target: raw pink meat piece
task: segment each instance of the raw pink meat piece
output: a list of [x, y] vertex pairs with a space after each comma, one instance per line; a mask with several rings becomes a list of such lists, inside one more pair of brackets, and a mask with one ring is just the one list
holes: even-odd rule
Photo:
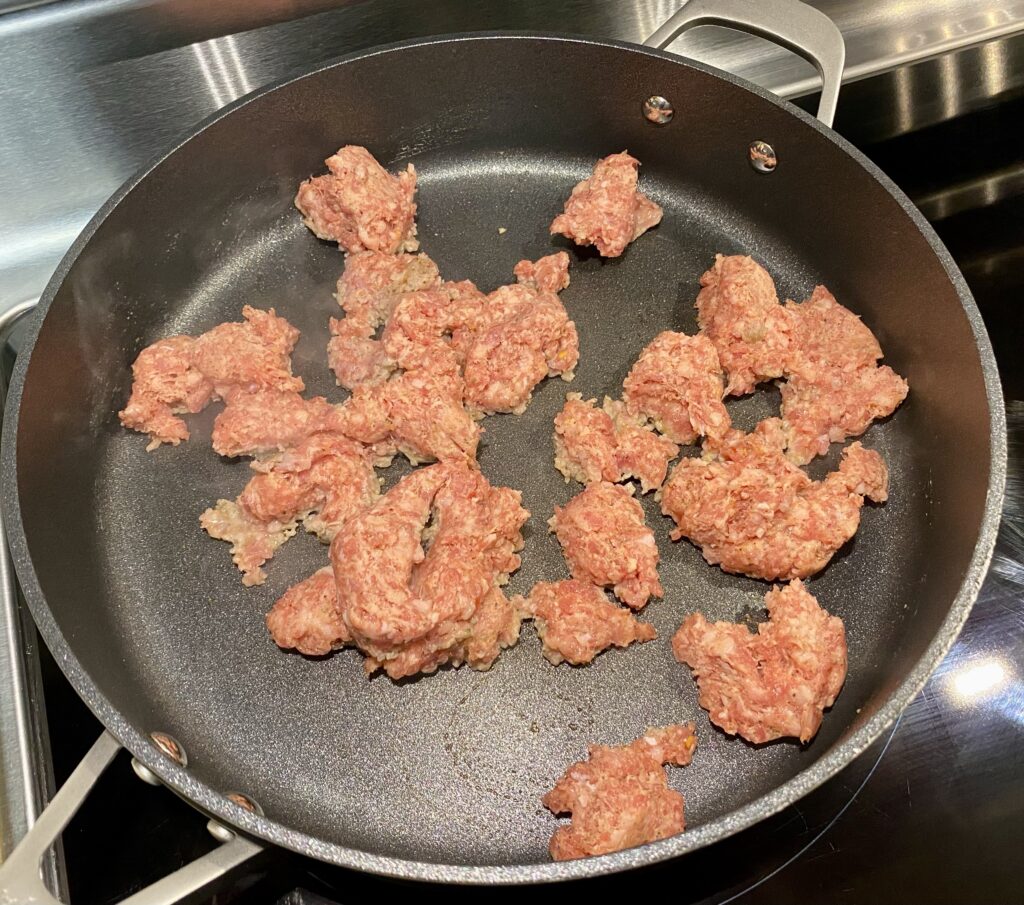
[[272, 310], [263, 311], [247, 305], [241, 310], [245, 321], [220, 324], [197, 338], [178, 336], [159, 341], [141, 351], [133, 366], [133, 383], [131, 395], [119, 418], [124, 426], [150, 435], [149, 451], [164, 443], [175, 445], [189, 437], [189, 430], [177, 414], [198, 412], [215, 399], [229, 400], [234, 394], [261, 390], [302, 391], [304, 382], [291, 374], [291, 354], [300, 332]]
[[519, 615], [506, 601], [498, 588], [519, 565], [518, 551], [522, 546], [521, 528], [528, 516], [517, 490], [492, 487], [479, 472], [464, 465], [441, 464], [414, 471], [388, 492], [375, 506], [350, 521], [337, 535], [330, 551], [342, 617], [356, 645], [365, 653], [367, 672], [382, 668], [393, 679], [434, 670], [446, 662], [467, 662], [475, 668], [488, 668], [502, 647], [512, 644], [518, 636]]
[[603, 587], [610, 587], [616, 597], [633, 609], [642, 609], [651, 597], [661, 598], [664, 593], [657, 574], [659, 554], [653, 533], [645, 524], [643, 509], [633, 497], [631, 488], [606, 482], [594, 482], [562, 507], [557, 507], [548, 524], [556, 534], [573, 577]]
[[603, 257], [615, 257], [622, 254], [627, 245], [661, 220], [663, 211], [659, 206], [637, 191], [639, 162], [625, 151], [597, 161], [591, 176], [575, 186], [562, 211], [550, 225], [550, 233], [564, 235], [579, 245], [595, 245]]
[[631, 612], [610, 602], [602, 590], [589, 582], [572, 579], [555, 582], [537, 582], [527, 598], [515, 597], [513, 603], [526, 617], [534, 619], [536, 628], [543, 645], [543, 654], [554, 666], [566, 661], [576, 666], [587, 664], [603, 651], [613, 646], [624, 648], [637, 641], [647, 641], [658, 637], [653, 626], [638, 621]]
[[791, 346], [791, 323], [786, 310], [779, 302], [774, 283], [768, 273], [750, 257], [736, 255], [726, 256], [718, 254], [713, 267], [701, 277], [701, 289], [696, 301], [699, 327], [715, 346], [721, 365], [728, 377], [726, 392], [731, 395], [743, 395], [753, 391], [758, 382], [783, 376], [789, 359]]
[[271, 458], [253, 462], [252, 467], [257, 471], [235, 501], [222, 499], [201, 515], [200, 523], [210, 536], [231, 542], [233, 561], [242, 572], [244, 585], [262, 584], [266, 577], [261, 567], [281, 544], [295, 533], [299, 522], [325, 542], [329, 542], [348, 520], [371, 505], [378, 496], [380, 485], [365, 447], [338, 434], [313, 434], [294, 448]]
[[328, 565], [290, 588], [275, 604], [266, 617], [267, 628], [278, 647], [297, 650], [301, 653], [312, 656], [324, 655], [349, 643], [351, 639], [337, 606], [337, 591], [332, 569]]
[[780, 419], [767, 419], [748, 435], [733, 430], [717, 448], [706, 448], [703, 458], [682, 458], [673, 471], [663, 489], [662, 511], [677, 522], [672, 538], [687, 537], [702, 549], [705, 560], [726, 570], [768, 580], [805, 578], [823, 569], [836, 551], [856, 533], [865, 496], [882, 503], [888, 492], [888, 472], [880, 454], [855, 443], [846, 449], [839, 469], [820, 481], [813, 481], [782, 454], [786, 435]]
[[710, 623], [699, 613], [690, 614], [671, 641], [676, 658], [691, 667], [698, 682], [701, 706], [707, 710], [712, 721], [730, 735], [738, 734], [754, 744], [793, 736], [806, 744], [818, 731], [825, 709], [832, 706], [844, 682], [847, 669], [847, 650], [843, 620], [826, 613], [798, 579], [789, 585], [770, 589], [764, 599], [770, 618], [752, 634], [746, 626], [723, 622]]
[[634, 478], [639, 479], [643, 493], [659, 488], [665, 479], [668, 464], [679, 452], [678, 446], [668, 438], [660, 436], [646, 426], [646, 419], [630, 416], [623, 403], [605, 397], [602, 409], [596, 408], [596, 400], [583, 401], [579, 393], [568, 393], [562, 410], [554, 419], [555, 467], [569, 480], [573, 479], [586, 484], [601, 481], [619, 482]]
[[685, 828], [683, 795], [669, 788], [663, 764], [689, 765], [697, 745], [694, 723], [688, 723], [648, 729], [644, 735], [629, 745], [614, 747], [590, 745], [588, 760], [571, 765], [552, 790], [544, 796], [543, 803], [554, 814], [571, 814], [572, 822], [556, 830], [549, 845], [551, 857], [560, 861], [610, 853], [666, 838], [682, 832]]
[[799, 465], [827, 452], [830, 444], [861, 435], [872, 422], [890, 415], [908, 395], [908, 383], [888, 366], [877, 366], [882, 351], [873, 333], [856, 315], [838, 303], [825, 287], [817, 286], [809, 300], [799, 304], [789, 301], [786, 306], [792, 323], [793, 342], [787, 370], [787, 380], [781, 386], [782, 399], [781, 412], [787, 435], [787, 456]]
[[318, 238], [337, 242], [346, 252], [375, 251], [390, 253], [417, 249], [415, 218], [416, 171], [412, 164], [396, 176], [390, 175], [364, 147], [348, 145], [341, 148], [324, 162], [330, 173], [308, 179], [300, 185], [294, 204], [302, 214], [305, 224]]
[[723, 403], [724, 383], [721, 366], [714, 346], [706, 336], [699, 334], [693, 336], [665, 330], [646, 346], [624, 381], [623, 401], [630, 413], [650, 419], [658, 430], [674, 442], [685, 445], [693, 443], [699, 436], [707, 436], [715, 440], [721, 439], [730, 428], [731, 420]]

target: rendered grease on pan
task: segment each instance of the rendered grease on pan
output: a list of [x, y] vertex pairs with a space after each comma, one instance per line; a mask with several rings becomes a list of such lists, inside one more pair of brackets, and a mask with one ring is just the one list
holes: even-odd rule
[[[756, 632], [691, 613], [672, 640], [676, 658], [692, 666], [712, 723], [756, 743], [787, 736], [809, 742], [845, 681], [846, 649], [842, 621], [822, 610], [798, 580], [821, 569], [857, 529], [863, 499], [886, 500], [889, 476], [881, 456], [854, 443], [836, 471], [816, 483], [797, 467], [891, 413], [907, 394], [907, 382], [877, 361], [883, 356], [873, 333], [819, 285], [807, 302], [780, 304], [770, 275], [749, 257], [718, 255], [696, 299], [700, 334], [663, 331], [643, 350], [624, 382], [622, 401], [605, 398], [602, 408], [572, 392], [554, 422], [555, 467], [588, 486], [550, 519], [574, 578], [535, 584], [529, 596], [507, 599], [501, 587], [519, 566], [527, 512], [516, 489], [492, 486], [477, 468], [478, 419], [497, 412], [521, 413], [544, 377], [571, 379], [580, 354], [578, 336], [557, 294], [569, 285], [569, 255], [563, 251], [515, 265], [516, 282], [483, 294], [472, 281], [446, 282], [416, 241], [415, 169], [392, 176], [363, 148], [348, 145], [326, 160], [330, 173], [302, 183], [295, 202], [311, 231], [347, 251], [336, 297], [346, 316], [329, 322], [328, 362], [348, 400], [306, 399], [289, 360], [299, 332], [276, 314], [245, 307], [245, 323], [224, 324], [201, 336], [164, 339], [140, 352], [123, 424], [151, 435], [150, 449], [189, 438], [179, 415], [223, 398], [212, 445], [223, 456], [251, 456], [254, 475], [235, 501], [221, 500], [200, 521], [211, 536], [228, 540], [246, 585], [264, 581], [262, 566], [301, 524], [331, 546], [331, 565], [292, 586], [266, 615], [267, 628], [277, 645], [316, 657], [350, 645], [364, 653], [367, 674], [382, 670], [394, 680], [465, 663], [484, 671], [519, 638], [521, 621], [533, 619], [548, 661], [584, 666], [605, 649], [655, 639], [656, 630], [607, 598], [606, 587], [633, 610], [662, 595], [657, 546], [629, 480], [660, 494], [662, 508], [713, 564], [754, 577], [796, 579], [765, 597], [771, 620]], [[551, 855], [558, 860], [615, 851], [679, 833], [684, 828], [682, 796], [668, 788], [663, 763], [688, 764], [697, 745], [692, 723], [655, 729], [623, 748], [591, 747], [589, 761], [573, 765], [543, 801], [551, 811], [574, 815], [552, 838]], [[662, 210], [637, 191], [638, 161], [623, 152], [597, 162], [592, 176], [578, 185], [550, 229], [613, 258], [662, 218]], [[782, 382], [782, 418], [763, 421], [750, 435], [733, 430], [722, 397], [747, 393], [769, 378]], [[374, 467], [387, 467], [399, 451], [414, 465], [429, 461], [382, 496]], [[704, 457], [683, 459], [665, 482], [669, 460], [703, 436]]]

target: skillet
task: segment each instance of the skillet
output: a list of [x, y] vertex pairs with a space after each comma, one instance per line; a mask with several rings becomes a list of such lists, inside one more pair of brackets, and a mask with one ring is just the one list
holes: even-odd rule
[[[37, 335], [17, 363], [4, 424], [4, 515], [18, 576], [41, 633], [73, 685], [111, 733], [36, 837], [2, 869], [0, 888], [12, 894], [48, 830], [53, 834], [120, 743], [132, 751], [139, 769], [243, 835], [361, 870], [443, 882], [530, 882], [588, 876], [664, 860], [722, 838], [792, 803], [852, 760], [899, 715], [952, 644], [984, 577], [998, 524], [1005, 462], [1005, 429], [994, 361], [978, 310], [946, 250], [907, 198], [874, 166], [821, 122], [742, 80], [655, 49], [695, 23], [728, 24], [773, 37], [816, 61], [825, 79], [819, 116], [831, 121], [842, 67], [842, 39], [824, 16], [795, 1], [692, 0], [643, 47], [559, 36], [500, 34], [431, 38], [358, 54], [243, 99], [215, 116], [119, 190], [82, 233], [58, 269], [39, 304]], [[326, 551], [311, 538], [296, 538], [279, 551], [260, 590], [243, 588], [223, 546], [199, 531], [196, 517], [212, 500], [235, 496], [249, 475], [246, 463], [218, 459], [207, 444], [215, 407], [193, 419], [191, 441], [147, 455], [144, 439], [118, 427], [133, 360], [143, 346], [171, 333], [198, 333], [238, 316], [243, 304], [274, 308], [303, 331], [293, 361], [311, 393], [342, 399], [325, 365], [326, 323], [338, 311], [331, 294], [343, 263], [336, 248], [314, 240], [290, 205], [296, 186], [342, 143], [366, 145], [390, 170], [412, 160], [419, 171], [419, 237], [447, 280], [474, 279], [485, 291], [510, 280], [514, 263], [561, 247], [546, 230], [569, 190], [601, 156], [626, 148], [643, 162], [641, 188], [666, 209], [663, 222], [613, 261], [573, 247], [572, 284], [561, 296], [580, 333], [581, 360], [574, 383], [543, 383], [523, 417], [489, 417], [479, 462], [491, 482], [520, 488], [532, 514], [523, 561], [509, 592], [566, 574], [560, 553], [543, 522], [576, 491], [552, 467], [551, 423], [568, 390], [614, 397], [639, 350], [664, 328], [694, 332], [697, 280], [718, 252], [752, 254], [769, 269], [782, 297], [801, 299], [820, 281], [873, 328], [892, 366], [909, 379], [912, 394], [899, 412], [863, 437], [890, 465], [890, 502], [865, 510], [860, 531], [809, 588], [847, 627], [850, 661], [847, 683], [812, 744], [750, 746], [714, 730], [696, 704], [695, 687], [666, 644], [685, 613], [698, 608], [710, 618], [735, 620], [758, 610], [766, 585], [708, 567], [693, 546], [668, 541], [668, 525], [650, 496], [643, 501], [660, 546], [665, 599], [644, 611], [662, 641], [604, 655], [587, 669], [548, 666], [531, 631], [487, 673], [451, 669], [415, 682], [366, 681], [352, 651], [318, 661], [280, 652], [267, 637], [262, 616], [286, 587], [326, 563]], [[590, 743], [623, 744], [651, 725], [695, 718], [701, 743], [693, 765], [670, 778], [687, 797], [687, 832], [670, 840], [599, 858], [552, 865], [545, 852], [555, 822], [538, 799]], [[778, 408], [775, 390], [728, 402], [736, 424], [748, 429]], [[750, 165], [752, 141], [768, 142], [778, 163], [770, 173]], [[809, 469], [818, 478], [838, 461], [836, 448]]]

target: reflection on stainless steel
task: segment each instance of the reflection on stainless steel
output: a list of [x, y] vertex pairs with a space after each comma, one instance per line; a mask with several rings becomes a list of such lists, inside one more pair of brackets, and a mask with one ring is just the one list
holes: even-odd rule
[[13, 10], [47, 5], [28, 14], [9, 14], [0, 19], [0, 37], [11, 64], [23, 66], [31, 64], [31, 51], [41, 27], [46, 29], [46, 45], [60, 51], [59, 57], [47, 62], [49, 66], [78, 70], [110, 62], [149, 55], [230, 34], [294, 20], [317, 13], [353, 5], [368, 0], [219, 0], [215, 4], [202, 0], [78, 0], [74, 3], [49, 0], [13, 0]]
[[[843, 32], [847, 48], [845, 82], [853, 81], [935, 56], [1018, 33], [1024, 25], [1024, 1], [990, 2], [986, 0], [930, 0], [926, 3], [890, 2], [886, 0], [817, 0], [811, 4], [829, 15]], [[725, 58], [732, 64], [731, 70], [768, 86], [787, 97], [800, 96], [816, 89], [819, 81], [812, 68], [786, 53], [764, 50], [756, 40], [735, 38], [719, 29], [708, 29], [710, 35], [694, 32], [671, 45], [669, 49], [720, 66]], [[656, 4], [656, 15], [645, 17], [643, 24], [652, 28], [661, 24], [660, 13], [673, 11], [679, 4], [673, 0], [663, 0]]]
[[[1005, 493], [1006, 504], [1004, 508], [1006, 513], [1001, 531], [1000, 542], [993, 557], [992, 572], [999, 577], [1002, 583], [1014, 589], [1024, 596], [1024, 467], [1017, 469], [1008, 469]], [[1024, 401], [1014, 400], [1007, 403], [1008, 439], [1008, 454], [1012, 461], [1024, 463]]]
[[[222, 0], [214, 5], [200, 0], [89, 0], [72, 4], [29, 0], [0, 0], [0, 10], [46, 7], [0, 20], [0, 41], [7, 36], [21, 37], [39, 28], [41, 16], [52, 33], [49, 41], [61, 49], [61, 65], [73, 69], [157, 53], [197, 42], [328, 12], [333, 20], [337, 12], [347, 13], [367, 0]], [[849, 78], [862, 78], [890, 68], [1017, 32], [1024, 17], [1022, 0], [931, 0], [927, 3], [898, 0], [810, 0], [836, 22], [847, 36]], [[472, 28], [511, 27], [598, 34], [641, 42], [681, 6], [681, 0], [520, 0], [499, 4], [478, 0], [434, 0], [426, 18], [433, 21], [432, 33]], [[800, 94], [812, 89], [813, 69], [801, 64], [793, 68], [789, 54], [714, 28], [681, 39], [673, 49], [723, 65], [727, 62], [757, 81], [774, 72], [778, 78], [770, 83]], [[424, 31], [423, 14], [415, 15], [414, 5], [392, 0], [372, 0], [353, 22], [356, 29], [377, 34], [361, 47]], [[31, 63], [28, 46], [18, 43], [9, 47], [19, 63]]]
[[[250, 90], [347, 52], [398, 39], [443, 32], [508, 28], [579, 33], [639, 42], [678, 8], [680, 0], [516, 0], [506, 3], [463, 0], [375, 0], [371, 3], [337, 0], [227, 0], [89, 0], [85, 2], [45, 4], [0, 16], [0, 173], [0, 307], [38, 295], [64, 250], [106, 197], [139, 166], [201, 118]], [[837, 20], [847, 40], [847, 78], [861, 78], [905, 62], [1012, 33], [1024, 27], [1024, 0], [933, 0], [927, 4], [885, 0], [818, 0], [813, 4]], [[809, 63], [766, 42], [720, 28], [698, 28], [673, 43], [671, 49], [747, 77], [789, 97], [813, 91], [817, 77]], [[1003, 90], [1014, 77], [1011, 57], [997, 49], [985, 59], [997, 72], [951, 87], [958, 91]], [[918, 93], [909, 92], [905, 125], [913, 125]]]
[[234, 35], [195, 44], [191, 47], [209, 91], [213, 104], [218, 108], [249, 93], [252, 88], [245, 71], [245, 67], [239, 55]]
[[43, 5], [49, 3], [56, 2], [56, 0], [0, 0], [0, 14], [10, 12], [26, 9], [30, 7]]
[[944, 122], [993, 104], [1024, 83], [1024, 34], [968, 49], [950, 55], [929, 60], [847, 85], [842, 92], [836, 123], [838, 132], [855, 127], [857, 141], [874, 143]]
[[1019, 164], [960, 183], [916, 197], [915, 202], [925, 216], [933, 222], [939, 221], [965, 211], [999, 203], [1024, 193], [1024, 164]]
[[1009, 71], [1011, 63], [1011, 56], [1006, 42], [996, 41], [978, 47], [978, 54], [981, 60], [981, 75], [983, 90], [986, 96], [997, 97], [1011, 87], [1009, 76]]
[[894, 106], [893, 114], [895, 119], [896, 134], [903, 134], [912, 130], [914, 122], [914, 99], [913, 95], [914, 73], [914, 67], [899, 68], [892, 73]]
[[246, 810], [261, 816], [264, 814], [263, 808], [248, 796], [237, 792], [231, 792], [224, 796]]
[[[644, 41], [645, 46], [660, 49], [676, 46], [685, 47], [681, 42], [686, 34], [703, 26], [716, 26], [756, 37], [787, 49], [814, 66], [820, 76], [817, 118], [828, 126], [832, 126], [843, 76], [846, 57], [845, 41], [835, 22], [827, 16], [802, 0], [760, 0], [755, 5], [746, 0], [688, 0]], [[680, 49], [679, 53], [686, 56], [687, 50]]]
[[[1024, 4], [1018, 0], [1007, 2], [978, 2], [974, 0], [930, 0], [926, 3], [879, 3], [872, 0], [831, 4], [815, 4], [831, 15], [845, 33], [865, 26], [868, 33], [863, 41], [851, 42], [848, 37], [847, 80], [860, 79], [899, 66], [1018, 33], [1024, 23]], [[789, 87], [794, 94], [803, 94], [810, 86], [794, 84]]]
[[937, 62], [940, 74], [939, 83], [943, 119], [951, 119], [957, 114], [958, 106], [958, 87], [959, 83], [957, 61], [957, 55], [953, 54], [939, 58]]
[[163, 732], [151, 732], [150, 736], [155, 746], [160, 752], [180, 766], [186, 766], [188, 762], [188, 758], [184, 749], [181, 745], [175, 738], [168, 734]]
[[131, 759], [131, 765], [133, 770], [138, 778], [147, 784], [155, 787], [162, 785], [161, 780], [145, 765], [133, 756]]
[[[81, 807], [119, 751], [120, 745], [109, 732], [104, 731], [19, 845], [0, 866], [0, 899], [5, 903], [33, 903], [37, 905], [58, 905], [66, 896], [57, 897], [49, 887], [47, 875], [38, 868], [58, 840], [61, 833]], [[203, 890], [262, 851], [260, 845], [232, 833], [221, 840], [226, 844], [137, 892], [123, 901], [152, 905], [196, 900], [194, 894]], [[105, 869], [116, 863], [117, 854], [105, 854]]]
[[20, 651], [23, 639], [17, 611], [17, 602], [12, 566], [4, 543], [0, 548], [0, 577], [3, 606], [0, 610], [0, 635], [2, 642], [0, 649], [0, 675], [5, 676], [0, 692], [0, 862], [4, 859], [32, 823], [39, 807], [32, 781], [30, 734], [27, 722], [26, 691]]

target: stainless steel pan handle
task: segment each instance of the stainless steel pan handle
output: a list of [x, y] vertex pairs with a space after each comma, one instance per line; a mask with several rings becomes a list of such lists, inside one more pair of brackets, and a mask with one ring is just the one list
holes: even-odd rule
[[719, 25], [768, 39], [804, 57], [818, 69], [822, 80], [822, 89], [817, 116], [825, 125], [832, 126], [835, 113], [845, 60], [845, 45], [841, 32], [828, 16], [799, 0], [686, 0], [681, 8], [644, 42], [645, 46], [662, 49], [685, 31], [700, 25]]
[[[77, 811], [122, 746], [105, 730], [28, 832], [0, 868], [0, 903], [35, 903], [39, 905], [62, 905], [43, 884], [40, 866], [44, 855]], [[231, 870], [263, 851], [263, 846], [240, 835], [227, 832], [216, 834], [224, 842], [216, 849], [124, 900], [121, 905], [170, 905], [204, 888]]]

